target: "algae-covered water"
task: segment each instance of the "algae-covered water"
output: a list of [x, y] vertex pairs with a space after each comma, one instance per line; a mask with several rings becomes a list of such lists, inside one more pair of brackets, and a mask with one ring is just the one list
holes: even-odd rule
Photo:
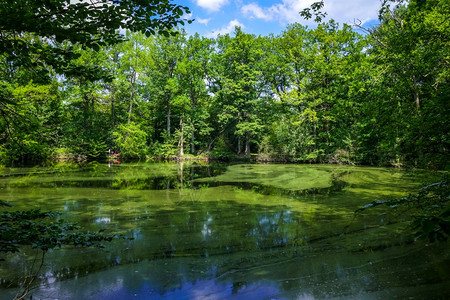
[[[319, 165], [244, 164], [230, 165], [208, 165], [161, 163], [105, 165], [95, 163], [83, 168], [60, 168], [0, 169], [0, 200], [11, 203], [13, 207], [1, 210], [35, 209], [61, 211], [63, 220], [77, 223], [87, 230], [121, 233], [135, 239], [118, 240], [105, 244], [105, 249], [65, 248], [50, 251], [47, 255], [36, 286], [31, 292], [33, 299], [311, 299], [335, 298], [380, 299], [404, 298], [419, 299], [446, 298], [450, 296], [450, 258], [448, 242], [430, 244], [421, 240], [413, 242], [407, 227], [410, 217], [408, 211], [377, 208], [355, 215], [353, 211], [374, 200], [397, 198], [415, 191], [423, 184], [432, 182], [439, 175], [423, 171], [406, 171], [378, 168]], [[26, 248], [19, 254], [1, 254], [5, 261], [0, 261], [0, 299], [11, 299], [32, 268], [36, 250]]]

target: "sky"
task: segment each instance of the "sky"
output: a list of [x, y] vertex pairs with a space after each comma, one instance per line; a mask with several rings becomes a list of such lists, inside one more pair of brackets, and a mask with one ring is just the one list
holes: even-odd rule
[[[174, 3], [187, 6], [191, 9], [191, 16], [186, 16], [195, 19], [193, 23], [185, 26], [186, 31], [190, 34], [198, 33], [203, 36], [210, 37], [215, 37], [219, 34], [225, 34], [233, 32], [235, 26], [240, 26], [244, 32], [259, 35], [268, 35], [272, 33], [276, 35], [282, 32], [288, 24], [298, 22], [309, 27], [315, 27], [315, 23], [311, 20], [307, 21], [300, 17], [299, 12], [308, 7], [319, 0], [175, 0]], [[333, 19], [341, 24], [345, 23], [350, 24], [360, 21], [364, 24], [368, 25], [372, 25], [376, 22], [378, 11], [381, 5], [380, 0], [325, 0], [325, 5], [323, 9], [328, 15], [326, 20]]]

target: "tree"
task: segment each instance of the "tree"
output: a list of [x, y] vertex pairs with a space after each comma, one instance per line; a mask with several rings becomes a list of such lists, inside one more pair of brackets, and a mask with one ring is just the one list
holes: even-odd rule
[[146, 70], [146, 78], [147, 78], [144, 96], [151, 112], [149, 116], [153, 122], [154, 132], [153, 141], [156, 143], [154, 148], [159, 148], [159, 143], [162, 142], [167, 153], [159, 153], [164, 155], [173, 154], [176, 148], [182, 154], [184, 147], [184, 121], [186, 114], [189, 99], [184, 95], [180, 80], [179, 65], [183, 57], [183, 51], [186, 41], [186, 33], [182, 31], [168, 36], [159, 36], [153, 40], [149, 48], [149, 58], [151, 66]]
[[217, 66], [213, 80], [213, 91], [215, 94], [215, 108], [220, 111], [215, 112], [219, 119], [219, 124], [223, 129], [227, 129], [233, 123], [231, 134], [233, 138], [237, 138], [237, 155], [241, 154], [242, 150], [242, 140], [245, 140], [245, 155], [250, 158], [251, 139], [258, 136], [262, 129], [262, 123], [260, 119], [261, 97], [263, 93], [262, 82], [262, 75], [259, 69], [259, 62], [262, 58], [262, 52], [260, 40], [250, 34], [246, 34], [238, 27], [235, 28], [235, 37], [230, 37], [229, 35], [219, 36], [218, 41], [219, 52], [216, 56], [216, 62], [212, 64]]
[[115, 144], [120, 152], [125, 158], [138, 159], [145, 156], [147, 149], [146, 140], [147, 142], [147, 134], [142, 130], [133, 122], [128, 123], [119, 125], [113, 133], [112, 133], [115, 139]]
[[435, 0], [433, 1], [409, 1], [407, 7], [402, 0], [392, 9], [389, 5], [394, 1], [387, 1], [380, 11], [381, 25], [372, 30], [367, 30], [373, 40], [370, 55], [377, 65], [377, 72], [373, 80], [375, 88], [371, 90], [373, 102], [367, 106], [367, 111], [377, 122], [370, 129], [377, 138], [376, 143], [383, 154], [378, 160], [400, 165], [405, 165], [444, 167], [448, 160], [447, 154], [449, 145], [448, 121], [449, 109], [448, 102], [450, 71], [450, 49], [450, 5], [447, 1]]
[[54, 81], [46, 85], [35, 84], [30, 81], [27, 85], [21, 86], [17, 84], [1, 83], [0, 88], [1, 96], [8, 102], [0, 103], [0, 164], [11, 165], [16, 163], [37, 162], [49, 156], [51, 152], [51, 148], [56, 146], [58, 140], [61, 134], [61, 130], [58, 126], [62, 117], [61, 98], [58, 88], [58, 84]]
[[212, 50], [212, 40], [201, 37], [197, 34], [187, 39], [183, 48], [183, 56], [177, 68], [181, 89], [189, 102], [187, 110], [184, 114], [188, 122], [184, 126], [186, 134], [190, 136], [190, 152], [195, 155], [196, 145], [200, 144], [200, 138], [207, 137], [212, 129], [207, 122], [209, 118], [209, 111], [208, 109], [210, 97], [208, 94], [206, 83], [208, 74], [210, 68], [210, 58]]
[[[132, 0], [105, 0], [83, 1], [58, 0], [48, 1], [22, 0], [14, 1], [1, 0], [0, 5], [0, 18], [2, 22], [0, 26], [0, 52], [7, 55], [18, 64], [32, 66], [37, 63], [46, 63], [61, 72], [70, 71], [63, 62], [73, 58], [73, 52], [68, 49], [59, 48], [60, 43], [66, 41], [97, 50], [102, 46], [117, 43], [125, 39], [118, 30], [140, 31], [149, 36], [156, 33], [168, 35], [170, 29], [180, 24], [184, 24], [183, 15], [190, 12], [187, 7], [174, 4], [169, 0], [150, 0], [146, 1]], [[38, 41], [26, 42], [22, 38], [28, 32], [47, 41], [43, 46]], [[33, 59], [33, 55], [37, 55], [38, 60]]]
[[361, 74], [365, 59], [364, 48], [367, 43], [360, 35], [351, 30], [350, 26], [344, 24], [341, 29], [335, 21], [319, 24], [316, 29], [309, 29], [297, 23], [289, 26], [277, 40], [278, 55], [270, 54], [271, 64], [277, 70], [264, 72], [266, 77], [279, 101], [277, 103], [279, 117], [275, 119], [270, 127], [268, 139], [271, 148], [281, 154], [288, 154], [294, 158], [306, 161], [329, 161], [335, 152], [353, 155], [354, 148], [351, 144], [356, 135], [355, 124], [358, 104], [362, 99], [362, 91], [364, 91], [364, 78]]

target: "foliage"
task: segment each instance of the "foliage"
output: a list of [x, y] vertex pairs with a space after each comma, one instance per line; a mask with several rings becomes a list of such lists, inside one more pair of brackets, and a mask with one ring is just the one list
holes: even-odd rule
[[[30, 273], [24, 279], [16, 295], [15, 299], [24, 299], [33, 287], [34, 284], [44, 263], [45, 255], [49, 250], [65, 246], [86, 247], [103, 247], [102, 243], [111, 241], [118, 238], [126, 238], [125, 236], [114, 234], [106, 234], [101, 231], [97, 232], [82, 232], [80, 226], [66, 222], [62, 219], [59, 219], [60, 212], [42, 212], [38, 209], [19, 211], [11, 212], [7, 211], [0, 214], [0, 252], [19, 252], [21, 247], [28, 246], [41, 250], [42, 254], [39, 267], [35, 269], [33, 264], [30, 269]], [[7, 203], [0, 201], [0, 206], [11, 206]]]
[[126, 158], [137, 158], [144, 157], [147, 152], [147, 146], [146, 141], [147, 135], [144, 131], [140, 129], [138, 125], [133, 122], [127, 124], [123, 124], [119, 125], [113, 133], [115, 140], [116, 149]]
[[234, 154], [234, 153], [230, 151], [229, 147], [226, 143], [223, 137], [219, 137], [215, 142], [215, 144], [214, 149], [206, 153], [212, 157], [224, 160], [229, 160], [233, 158]]
[[311, 4], [310, 8], [306, 8], [300, 12], [300, 15], [307, 20], [312, 18], [314, 15], [314, 20], [316, 23], [320, 23], [326, 17], [327, 13], [320, 10], [324, 7], [324, 1], [319, 1], [312, 4]]
[[[215, 60], [215, 65], [217, 69], [213, 71], [212, 82], [212, 90], [216, 95], [214, 102], [216, 111], [218, 126], [228, 133], [230, 139], [237, 140], [237, 154], [245, 153], [247, 157], [250, 157], [251, 149], [251, 144], [260, 134], [263, 128], [261, 120], [262, 98], [258, 96], [263, 92], [264, 86], [260, 85], [262, 75], [259, 64], [263, 54], [261, 47], [261, 40], [252, 35], [244, 33], [238, 26], [235, 30], [235, 37], [231, 38], [227, 35], [218, 37], [218, 44], [219, 50], [213, 59]], [[245, 140], [245, 150], [241, 149], [241, 142]]]
[[172, 137], [172, 139], [166, 139], [166, 141], [161, 143], [157, 141], [151, 146], [150, 150], [151, 156], [155, 157], [156, 158], [168, 158], [177, 154], [177, 150], [175, 145], [175, 141]]
[[448, 95], [448, 81], [450, 33], [448, 16], [450, 11], [447, 1], [410, 1], [407, 7], [401, 2], [392, 10], [389, 5], [384, 6], [381, 12], [381, 25], [368, 32], [372, 39], [372, 46], [369, 52], [375, 67], [373, 86], [369, 93], [372, 102], [363, 107], [364, 114], [370, 114], [373, 124], [367, 124], [361, 133], [362, 136], [370, 137], [371, 141], [365, 140], [363, 146], [366, 153], [368, 147], [376, 147], [380, 150], [376, 160], [401, 165], [411, 165], [425, 167], [444, 168], [448, 161], [448, 120], [449, 107], [444, 95]]
[[55, 126], [59, 120], [61, 99], [57, 89], [57, 84], [53, 82], [47, 85], [36, 84], [31, 81], [26, 85], [3, 83], [0, 85], [0, 89], [8, 102], [0, 106], [2, 117], [0, 121], [1, 162], [9, 165], [24, 160], [35, 162], [49, 156], [50, 149], [54, 144], [59, 132], [58, 128]]
[[415, 238], [423, 237], [426, 238], [431, 242], [438, 240], [448, 240], [450, 232], [450, 207], [447, 205], [450, 200], [450, 187], [447, 181], [441, 181], [422, 187], [417, 194], [411, 194], [405, 197], [391, 200], [377, 200], [365, 205], [355, 212], [358, 213], [367, 209], [379, 206], [386, 206], [392, 209], [408, 213], [413, 215], [413, 220], [410, 227], [415, 231]]
[[[2, 22], [0, 26], [0, 52], [5, 54], [15, 63], [24, 66], [31, 66], [36, 64], [49, 65], [58, 71], [66, 74], [81, 71], [70, 66], [70, 60], [78, 56], [69, 48], [61, 48], [60, 43], [67, 41], [73, 44], [79, 44], [92, 49], [99, 50], [101, 46], [114, 44], [124, 40], [119, 30], [141, 31], [148, 35], [158, 33], [167, 35], [172, 27], [183, 24], [182, 16], [189, 11], [187, 7], [174, 4], [169, 0], [156, 0], [144, 1], [130, 0], [110, 1], [106, 0], [84, 1], [57, 0], [52, 1], [38, 1], [22, 0], [18, 1], [0, 1], [0, 18]], [[21, 37], [25, 33], [31, 33], [35, 36], [43, 38], [30, 42], [24, 41]], [[38, 56], [38, 60], [33, 60], [34, 56]]]
[[27, 245], [37, 248], [45, 252], [51, 249], [58, 247], [59, 248], [66, 245], [88, 247], [101, 247], [101, 242], [109, 241], [120, 236], [104, 234], [100, 232], [81, 232], [79, 226], [65, 222], [57, 217], [61, 214], [54, 212], [42, 212], [37, 209], [33, 210], [10, 212], [4, 212], [0, 214], [0, 252], [18, 252], [20, 246]]
[[[86, 154], [92, 158], [100, 158], [104, 156], [104, 150], [112, 144], [112, 139], [106, 137], [111, 134], [105, 130], [102, 115], [95, 107], [104, 88], [99, 85], [108, 83], [114, 78], [107, 68], [106, 59], [100, 48], [113, 45], [125, 40], [120, 30], [140, 31], [148, 36], [156, 33], [165, 35], [174, 34], [170, 29], [189, 20], [183, 20], [182, 16], [189, 11], [187, 7], [171, 3], [171, 0], [138, 1], [134, 0], [116, 1], [97, 0], [93, 1], [71, 1], [67, 0], [45, 1], [0, 1], [0, 17], [2, 21], [0, 28], [0, 71], [2, 79], [0, 87], [0, 124], [1, 132], [0, 141], [2, 145], [0, 155], [4, 164], [23, 163], [34, 163], [49, 156], [53, 147], [68, 147]], [[54, 94], [46, 99], [60, 99], [54, 78], [57, 73], [65, 76], [57, 78], [64, 82], [63, 93], [76, 101], [67, 101], [67, 107], [84, 108], [66, 111], [70, 121], [62, 124], [60, 107], [46, 103], [36, 103], [33, 108], [29, 105], [21, 106], [31, 91], [22, 92], [24, 88], [33, 88], [43, 95], [45, 88], [51, 89]], [[67, 135], [75, 135], [74, 141], [68, 140]], [[35, 100], [37, 93], [32, 93], [32, 97], [26, 100]], [[60, 133], [64, 130], [64, 138]]]

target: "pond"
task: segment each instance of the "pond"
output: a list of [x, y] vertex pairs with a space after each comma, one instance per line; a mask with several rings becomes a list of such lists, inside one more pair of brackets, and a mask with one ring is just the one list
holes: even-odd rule
[[[247, 164], [223, 165], [160, 163], [144, 163], [109, 165], [93, 163], [83, 168], [56, 168], [0, 169], [0, 200], [13, 204], [9, 210], [37, 208], [62, 212], [61, 219], [80, 224], [83, 229], [121, 233], [134, 239], [108, 242], [104, 248], [61, 248], [47, 253], [37, 287], [32, 290], [33, 299], [312, 299], [335, 298], [379, 299], [396, 298], [445, 298], [450, 296], [450, 254], [448, 241], [430, 244], [420, 239], [412, 243], [407, 228], [410, 218], [407, 213], [376, 208], [354, 215], [355, 210], [374, 200], [396, 198], [415, 191], [438, 175], [424, 171], [410, 171], [379, 168], [321, 165]], [[11, 299], [18, 290], [18, 284], [30, 271], [36, 251], [32, 249], [24, 249], [18, 254], [1, 254], [5, 261], [0, 261], [0, 299]]]

